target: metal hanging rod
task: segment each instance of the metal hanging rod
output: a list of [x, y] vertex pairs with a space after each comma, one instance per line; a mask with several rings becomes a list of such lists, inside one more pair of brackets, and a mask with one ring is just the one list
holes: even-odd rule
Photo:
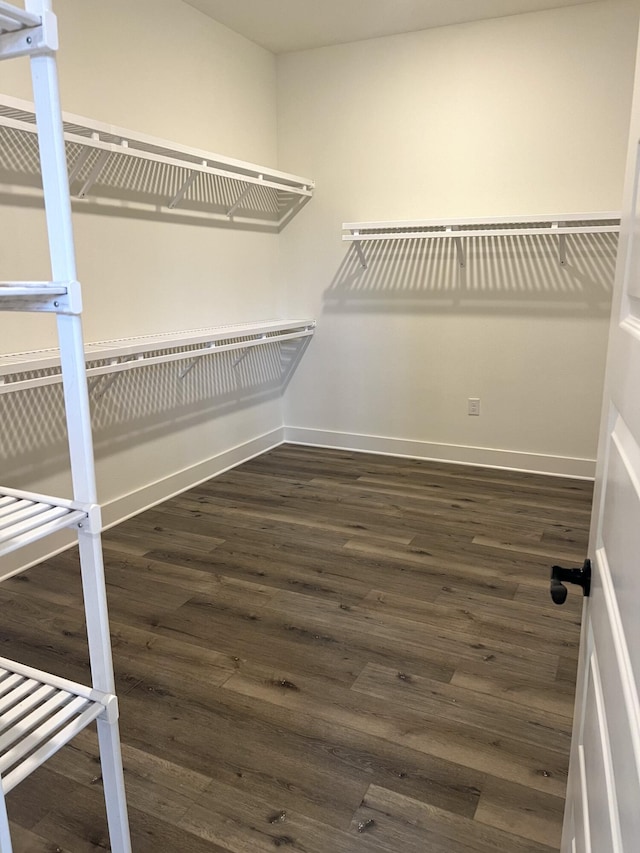
[[[179, 378], [185, 378], [196, 359], [225, 351], [248, 350], [256, 346], [306, 338], [314, 334], [316, 320], [304, 319], [241, 324], [98, 342], [85, 344], [85, 361], [91, 365], [86, 371], [88, 377], [111, 375], [138, 368], [163, 363], [187, 361], [191, 364], [180, 372]], [[0, 394], [60, 383], [61, 379], [59, 354], [57, 348], [0, 356]], [[106, 389], [104, 383], [99, 390], [101, 396]], [[34, 372], [40, 375], [24, 377], [25, 374]], [[95, 366], [94, 362], [105, 362]]]
[[560, 215], [504, 217], [471, 219], [352, 222], [343, 224], [343, 241], [353, 242], [363, 268], [367, 266], [366, 258], [362, 244], [371, 242], [437, 239], [455, 239], [459, 265], [464, 266], [466, 262], [463, 243], [464, 238], [510, 237], [549, 235], [559, 238], [559, 262], [563, 265], [566, 261], [566, 236], [572, 234], [588, 234], [617, 233], [620, 229], [620, 212], [596, 212], [592, 213], [577, 213]]

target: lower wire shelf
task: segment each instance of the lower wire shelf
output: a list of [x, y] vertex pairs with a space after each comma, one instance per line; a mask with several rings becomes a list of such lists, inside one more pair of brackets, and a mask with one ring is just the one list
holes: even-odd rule
[[102, 715], [111, 719], [118, 714], [116, 696], [48, 674], [0, 657], [0, 772], [4, 794], [8, 793], [77, 734]]
[[71, 501], [0, 487], [0, 557], [58, 531], [83, 522], [88, 516], [87, 510]]

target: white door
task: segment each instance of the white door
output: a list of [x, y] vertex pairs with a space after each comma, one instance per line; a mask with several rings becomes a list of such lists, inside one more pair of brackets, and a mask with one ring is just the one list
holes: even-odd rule
[[[640, 196], [640, 74], [637, 69], [633, 105], [611, 327], [589, 552], [593, 571], [591, 595], [585, 598], [575, 715], [562, 848], [562, 853], [638, 853], [640, 849], [640, 536]], [[581, 592], [575, 586], [569, 594]]]

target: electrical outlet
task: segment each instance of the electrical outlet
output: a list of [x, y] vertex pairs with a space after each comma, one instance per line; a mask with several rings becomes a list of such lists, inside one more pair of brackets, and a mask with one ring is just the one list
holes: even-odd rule
[[468, 398], [468, 415], [473, 416], [480, 416], [480, 398]]

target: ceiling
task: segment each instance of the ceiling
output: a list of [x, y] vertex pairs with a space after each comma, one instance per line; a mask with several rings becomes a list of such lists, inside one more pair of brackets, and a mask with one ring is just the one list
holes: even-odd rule
[[182, 0], [187, 4], [201, 11], [243, 36], [275, 53], [281, 53], [355, 41], [484, 19], [592, 2], [595, 0]]

